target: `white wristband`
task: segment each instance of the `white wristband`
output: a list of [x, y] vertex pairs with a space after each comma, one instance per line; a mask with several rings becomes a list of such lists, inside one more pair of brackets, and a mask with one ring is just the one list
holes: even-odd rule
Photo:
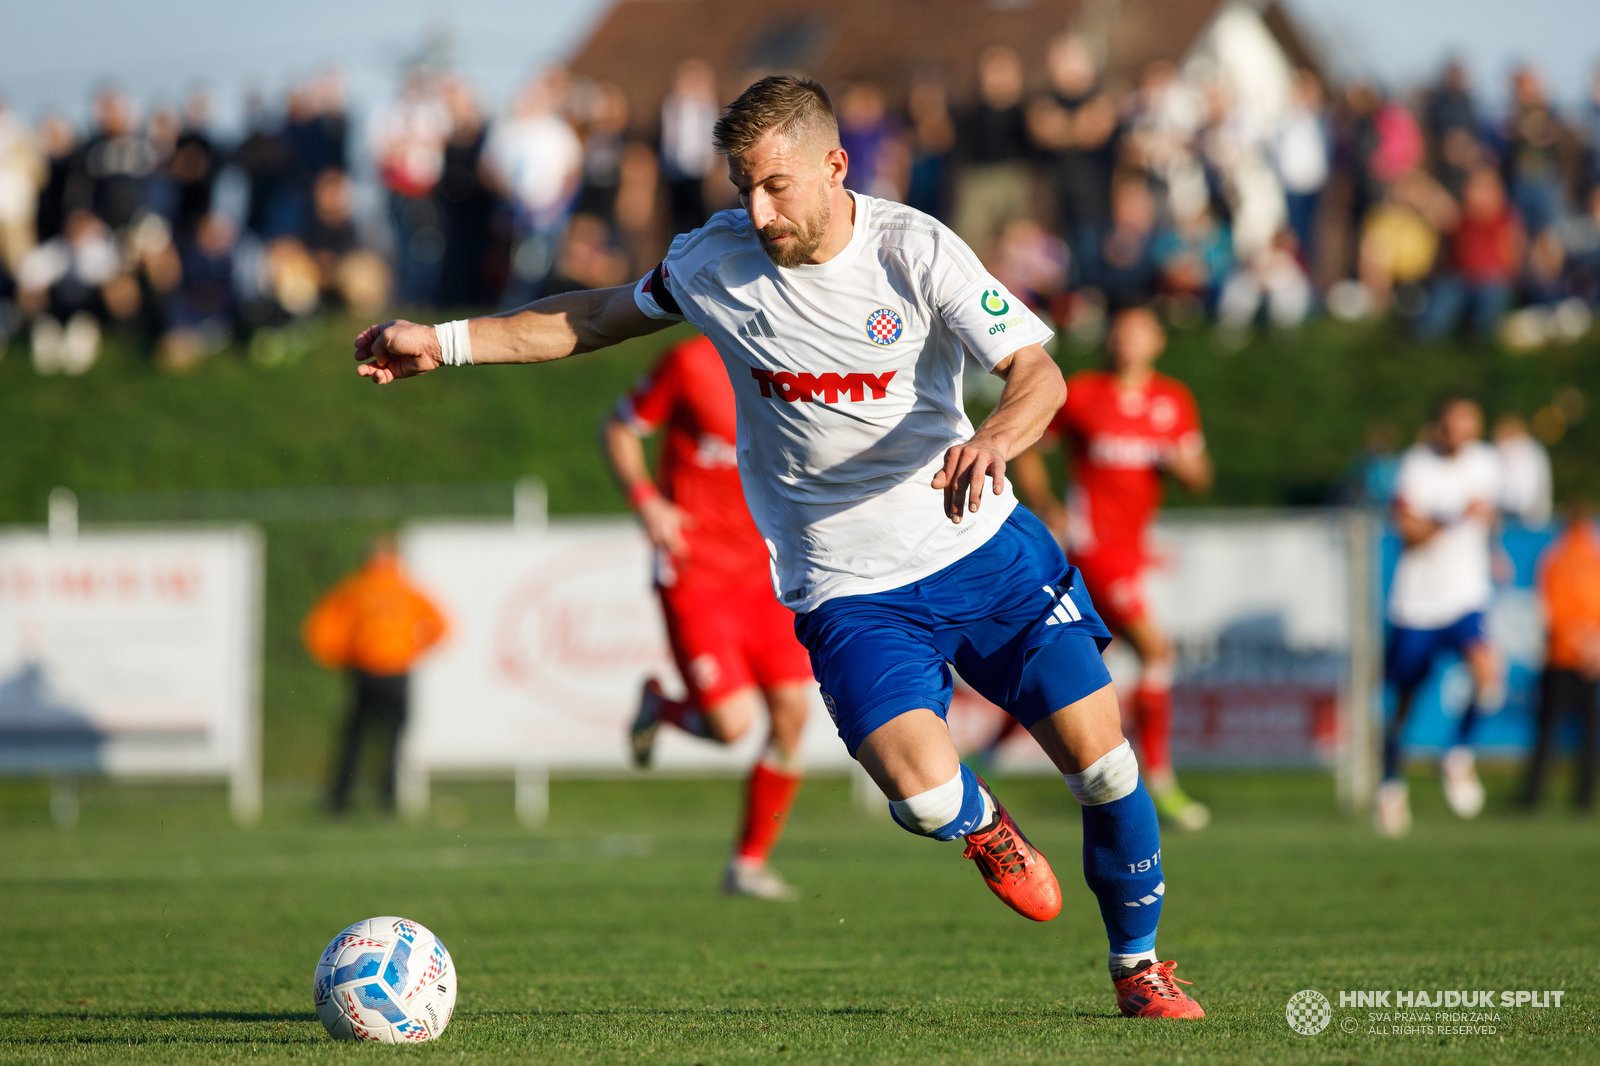
[[434, 327], [441, 351], [440, 359], [441, 365], [450, 366], [472, 365], [471, 346], [467, 320], [455, 320], [450, 322], [437, 324]]

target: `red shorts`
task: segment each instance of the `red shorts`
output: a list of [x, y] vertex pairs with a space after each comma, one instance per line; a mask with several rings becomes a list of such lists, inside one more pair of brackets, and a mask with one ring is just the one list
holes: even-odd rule
[[809, 655], [794, 635], [794, 615], [777, 601], [769, 586], [745, 590], [698, 589], [682, 590], [658, 588], [668, 635], [678, 668], [694, 702], [706, 709], [732, 693], [753, 684], [765, 688], [812, 680]]
[[1089, 554], [1071, 556], [1069, 561], [1078, 567], [1095, 608], [1109, 629], [1125, 633], [1126, 625], [1143, 620], [1148, 613], [1143, 586], [1145, 562], [1137, 552], [1102, 551]]

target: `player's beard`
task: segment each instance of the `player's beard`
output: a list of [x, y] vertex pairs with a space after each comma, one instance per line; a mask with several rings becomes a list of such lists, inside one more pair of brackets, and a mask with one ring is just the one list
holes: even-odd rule
[[[793, 268], [809, 260], [821, 245], [831, 219], [831, 203], [824, 188], [816, 213], [794, 226], [785, 227], [771, 226], [757, 232], [763, 249], [774, 264], [782, 268]], [[794, 234], [794, 239], [781, 245], [774, 244], [772, 239], [785, 234]]]

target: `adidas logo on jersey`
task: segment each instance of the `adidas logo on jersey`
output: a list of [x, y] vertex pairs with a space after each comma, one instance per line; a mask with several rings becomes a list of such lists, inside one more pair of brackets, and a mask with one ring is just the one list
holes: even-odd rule
[[758, 338], [775, 339], [776, 335], [772, 328], [763, 311], [758, 309], [753, 317], [746, 324], [739, 326], [738, 335], [747, 339]]
[[752, 377], [757, 381], [763, 397], [776, 397], [788, 402], [819, 400], [824, 403], [833, 404], [843, 399], [859, 402], [867, 399], [869, 390], [871, 399], [885, 399], [890, 381], [899, 371], [890, 371], [878, 374], [856, 372], [845, 374], [830, 372], [818, 375], [809, 373], [775, 372], [751, 367]]

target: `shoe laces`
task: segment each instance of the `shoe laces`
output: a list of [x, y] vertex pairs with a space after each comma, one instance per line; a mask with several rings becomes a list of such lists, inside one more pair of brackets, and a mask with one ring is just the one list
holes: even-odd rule
[[1135, 976], [1134, 980], [1145, 986], [1152, 994], [1167, 999], [1175, 999], [1182, 998], [1184, 994], [1176, 987], [1176, 983], [1192, 985], [1192, 982], [1176, 978], [1173, 972], [1176, 965], [1175, 961], [1156, 962]]
[[962, 857], [970, 859], [981, 858], [987, 867], [986, 873], [992, 871], [991, 880], [998, 880], [1007, 875], [1020, 875], [1025, 872], [1029, 861], [1027, 854], [1020, 845], [1019, 835], [1002, 818], [996, 828], [981, 839], [970, 836]]

